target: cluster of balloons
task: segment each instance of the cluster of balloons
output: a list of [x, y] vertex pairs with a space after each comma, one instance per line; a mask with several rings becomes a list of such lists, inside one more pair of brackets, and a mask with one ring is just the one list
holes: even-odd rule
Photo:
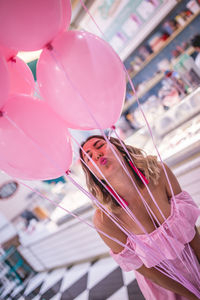
[[[118, 119], [121, 113], [125, 96], [126, 80], [122, 62], [112, 48], [105, 41], [90, 33], [82, 31], [68, 31], [71, 18], [71, 7], [70, 0], [0, 0], [0, 137], [0, 168], [12, 176], [24, 179], [49, 179], [61, 176], [69, 169], [72, 161], [72, 150], [68, 128], [87, 130], [99, 128], [105, 129], [113, 125]], [[16, 56], [19, 51], [32, 51], [43, 49], [37, 64], [37, 80], [42, 101], [33, 97], [35, 86], [34, 78], [28, 66]]]

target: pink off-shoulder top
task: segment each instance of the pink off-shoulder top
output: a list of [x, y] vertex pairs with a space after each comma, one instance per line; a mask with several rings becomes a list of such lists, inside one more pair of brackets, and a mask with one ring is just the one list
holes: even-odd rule
[[[130, 249], [125, 248], [122, 252], [115, 254], [110, 249], [110, 254], [125, 272], [135, 270], [137, 281], [144, 295], [146, 300], [169, 300], [177, 299], [182, 300], [186, 298], [177, 295], [168, 290], [164, 289], [147, 279], [136, 271], [138, 269], [144, 264], [148, 268], [158, 266], [164, 262], [169, 262], [181, 276], [183, 276], [196, 288], [200, 295], [200, 265], [193, 251], [189, 246], [189, 242], [194, 238], [196, 232], [195, 229], [195, 224], [200, 214], [200, 210], [195, 203], [190, 195], [185, 190], [170, 199], [171, 207], [171, 215], [165, 220], [163, 224], [148, 235], [143, 234], [135, 236], [130, 234], [127, 238], [126, 246]], [[191, 258], [190, 271], [189, 271], [184, 260], [186, 256]]]

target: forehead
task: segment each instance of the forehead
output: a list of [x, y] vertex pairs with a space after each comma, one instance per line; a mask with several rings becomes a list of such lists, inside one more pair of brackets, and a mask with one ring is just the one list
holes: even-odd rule
[[94, 144], [99, 141], [103, 140], [104, 141], [103, 139], [99, 138], [92, 138], [86, 142], [83, 147], [84, 150], [86, 151], [92, 147], [93, 147]]

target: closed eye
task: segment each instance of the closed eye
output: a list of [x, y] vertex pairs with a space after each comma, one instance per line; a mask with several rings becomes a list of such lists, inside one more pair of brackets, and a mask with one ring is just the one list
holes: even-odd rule
[[105, 143], [104, 142], [100, 144], [96, 147], [96, 149], [100, 149]]

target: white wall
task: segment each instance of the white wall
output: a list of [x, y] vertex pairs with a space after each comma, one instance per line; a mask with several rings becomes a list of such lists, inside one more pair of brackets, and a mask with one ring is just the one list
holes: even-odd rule
[[[3, 215], [9, 220], [13, 219], [14, 217], [18, 215], [27, 207], [28, 203], [26, 199], [25, 199], [28, 194], [32, 191], [21, 185], [19, 185], [18, 189], [14, 195], [10, 198], [3, 200], [0, 199], [0, 210]], [[6, 174], [0, 171], [0, 186], [8, 181], [12, 180], [16, 180]], [[37, 187], [35, 186], [42, 184], [39, 182], [32, 181], [28, 182], [28, 186]]]
[[[104, 255], [108, 255], [108, 248], [104, 244], [94, 229], [83, 223], [82, 223], [76, 219], [74, 219], [61, 226], [58, 231], [52, 234], [33, 243], [30, 242], [26, 247], [19, 246], [19, 250], [21, 253], [36, 271], [40, 271], [74, 263], [90, 260]], [[93, 209], [80, 216], [91, 223], [93, 213]]]

